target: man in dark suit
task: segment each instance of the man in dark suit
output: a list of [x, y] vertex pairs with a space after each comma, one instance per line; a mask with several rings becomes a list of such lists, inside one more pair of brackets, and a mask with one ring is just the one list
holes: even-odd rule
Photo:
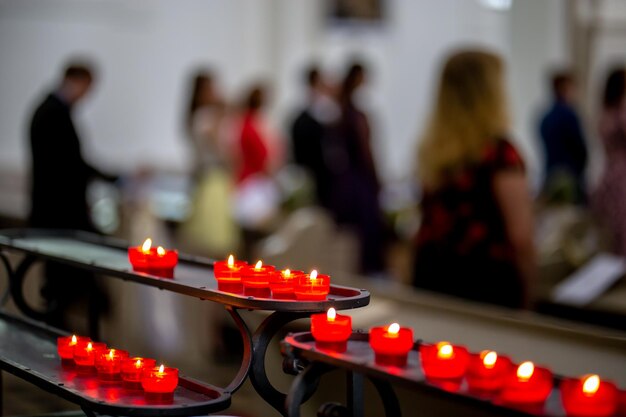
[[[37, 107], [30, 125], [30, 140], [32, 161], [30, 226], [36, 228], [96, 231], [90, 218], [86, 195], [89, 181], [96, 178], [114, 181], [115, 177], [104, 174], [86, 162], [82, 155], [79, 137], [72, 121], [71, 110], [88, 92], [92, 86], [93, 72], [88, 66], [80, 63], [73, 63], [67, 66], [59, 86]], [[64, 265], [48, 262], [45, 270], [46, 280], [42, 290], [42, 295], [46, 300], [50, 309], [50, 313], [46, 320], [50, 324], [60, 327], [66, 327], [67, 311], [71, 305], [88, 300], [90, 323], [90, 332], [94, 337], [97, 332], [97, 317], [102, 309], [105, 298], [96, 285], [93, 275]]]
[[89, 217], [86, 195], [88, 183], [91, 179], [100, 178], [113, 181], [115, 177], [104, 174], [86, 162], [82, 156], [80, 141], [72, 120], [71, 113], [72, 107], [88, 93], [92, 84], [92, 72], [86, 65], [72, 64], [67, 67], [59, 87], [42, 102], [35, 111], [30, 128], [30, 142], [32, 154], [32, 178], [30, 223], [31, 227], [96, 231]]
[[339, 115], [338, 107], [328, 95], [318, 68], [310, 68], [306, 73], [306, 80], [308, 89], [307, 105], [296, 118], [291, 128], [291, 137], [295, 162], [307, 170], [315, 182], [317, 202], [324, 207], [328, 207], [329, 201], [330, 174], [325, 156], [325, 143], [328, 124], [336, 120]]

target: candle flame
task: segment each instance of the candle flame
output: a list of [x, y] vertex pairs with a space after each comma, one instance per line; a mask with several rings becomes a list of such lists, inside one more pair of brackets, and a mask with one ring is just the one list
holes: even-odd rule
[[162, 373], [164, 372], [164, 366], [162, 363], [159, 368], [159, 371], [157, 372]]
[[594, 374], [584, 377], [583, 388], [582, 386], [583, 393], [587, 395], [591, 395], [595, 394], [598, 390], [600, 385], [600, 379], [598, 375]]
[[138, 359], [137, 360], [135, 363], [136, 368], [140, 368], [141, 366], [141, 361], [142, 360]]
[[526, 361], [519, 365], [519, 366], [517, 370], [517, 376], [520, 381], [528, 381], [532, 376], [534, 372], [534, 365], [531, 361]]
[[166, 253], [164, 248], [160, 246], [158, 246], [157, 249], [157, 254], [160, 256], [164, 256], [165, 254]]
[[262, 268], [263, 264], [261, 260], [260, 260], [256, 263], [255, 268], [255, 270], [260, 270]]
[[495, 365], [498, 358], [497, 353], [493, 351], [482, 351], [480, 355], [482, 359], [484, 366], [488, 369], [492, 369]]
[[112, 359], [114, 358], [114, 349], [110, 349], [109, 354], [109, 358]]
[[397, 323], [392, 323], [392, 324], [388, 326], [387, 330], [388, 334], [393, 336], [397, 336], [400, 330], [400, 325]]
[[318, 275], [318, 271], [314, 269], [315, 270], [312, 270], [309, 276], [310, 278], [310, 280], [314, 280], [317, 279]]
[[327, 318], [329, 322], [333, 322], [336, 318], [336, 312], [335, 308], [331, 307], [327, 312]]
[[71, 340], [71, 344], [75, 344], [77, 343], [77, 339], [76, 335], [72, 335]]
[[88, 351], [93, 349], [93, 346], [91, 342], [89, 342], [87, 346], [87, 349]]
[[449, 359], [453, 356], [454, 350], [452, 345], [448, 342], [439, 342], [437, 345], [437, 357], [441, 359]]
[[143, 253], [149, 253], [152, 245], [152, 240], [149, 238], [147, 238], [142, 245], [141, 249]]
[[283, 277], [285, 278], [289, 278], [291, 277], [291, 273], [290, 269], [285, 269], [283, 272]]
[[231, 253], [231, 255], [229, 255], [227, 263], [228, 267], [232, 268], [234, 265], [234, 257]]

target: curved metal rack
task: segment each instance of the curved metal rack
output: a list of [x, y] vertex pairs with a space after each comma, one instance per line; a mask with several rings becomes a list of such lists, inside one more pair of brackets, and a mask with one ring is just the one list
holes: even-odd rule
[[[249, 376], [254, 387], [261, 397], [282, 414], [286, 415], [285, 404], [286, 394], [281, 392], [270, 383], [265, 367], [265, 358], [269, 344], [282, 327], [292, 321], [307, 317], [311, 313], [325, 311], [331, 307], [341, 310], [363, 307], [370, 303], [369, 291], [354, 288], [332, 285], [326, 301], [302, 301], [252, 297], [218, 290], [214, 277], [213, 260], [181, 254], [173, 278], [164, 278], [132, 270], [127, 254], [128, 246], [125, 242], [84, 232], [26, 229], [0, 230], [0, 257], [9, 277], [11, 297], [20, 310], [27, 316], [36, 320], [44, 319], [47, 313], [36, 310], [29, 306], [23, 294], [23, 282], [30, 267], [39, 261], [53, 261], [105, 276], [118, 278], [222, 304], [230, 314], [241, 334], [244, 348], [242, 363], [234, 379], [222, 392], [230, 394], [236, 392]], [[253, 332], [238, 312], [238, 309], [274, 311]], [[9, 252], [25, 255], [14, 268], [5, 255]]]
[[374, 351], [369, 347], [369, 333], [353, 333], [349, 340], [346, 352], [342, 353], [317, 348], [311, 332], [289, 334], [281, 343], [283, 353], [290, 361], [301, 361], [301, 366], [306, 366], [306, 370], [295, 379], [287, 399], [288, 416], [295, 417], [300, 415], [299, 410], [304, 394], [311, 390], [311, 384], [317, 384], [324, 373], [334, 369], [344, 369], [352, 373], [362, 375], [370, 379], [375, 385], [384, 405], [386, 416], [400, 417], [400, 409], [391, 383], [402, 385], [416, 392], [422, 392], [448, 399], [484, 410], [490, 410], [502, 416], [563, 417], [565, 413], [560, 402], [558, 383], [543, 406], [534, 406], [530, 407], [506, 405], [498, 402], [497, 398], [488, 394], [471, 392], [465, 380], [452, 382], [428, 380], [423, 373], [419, 356], [419, 342], [415, 343], [413, 350], [409, 353], [407, 366], [403, 368], [377, 365], [374, 360]]
[[[21, 286], [21, 280], [34, 260], [48, 260], [73, 266], [96, 273], [132, 281], [189, 296], [212, 301], [228, 306], [245, 309], [291, 312], [317, 312], [326, 310], [331, 307], [341, 310], [361, 307], [367, 305], [370, 297], [368, 291], [336, 285], [332, 285], [328, 299], [324, 301], [300, 301], [253, 297], [221, 291], [217, 289], [217, 284], [213, 274], [213, 260], [180, 254], [174, 278], [164, 278], [132, 270], [127, 254], [128, 245], [118, 240], [83, 232], [38, 230], [33, 229], [0, 230], [0, 249], [26, 254], [26, 258], [16, 269], [14, 278]], [[13, 285], [16, 290], [19, 285]]]
[[211, 413], [223, 410], [229, 407], [231, 400], [230, 394], [222, 389], [181, 376], [179, 380], [179, 385], [172, 396], [167, 398], [155, 398], [147, 396], [141, 391], [126, 389], [120, 384], [101, 383], [95, 374], [80, 374], [76, 369], [63, 367], [56, 349], [56, 337], [64, 334], [58, 330], [0, 312], [0, 369], [7, 371], [49, 392], [81, 406], [87, 414], [98, 413], [113, 415], [170, 416], [188, 416]]

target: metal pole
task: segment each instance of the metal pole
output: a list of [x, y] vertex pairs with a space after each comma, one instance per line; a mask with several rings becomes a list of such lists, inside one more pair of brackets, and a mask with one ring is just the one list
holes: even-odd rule
[[3, 408], [3, 377], [2, 370], [0, 370], [0, 416], [2, 416], [4, 415]]
[[353, 372], [347, 372], [347, 402], [348, 408], [352, 417], [364, 417], [364, 378], [361, 374]]

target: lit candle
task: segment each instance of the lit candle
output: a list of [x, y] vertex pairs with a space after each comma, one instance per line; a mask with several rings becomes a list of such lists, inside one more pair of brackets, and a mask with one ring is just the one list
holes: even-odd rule
[[532, 404], [543, 403], [550, 393], [553, 386], [553, 377], [551, 372], [548, 368], [536, 367], [531, 361], [527, 361], [520, 364], [514, 372], [510, 372], [506, 378], [503, 388], [500, 394], [500, 398], [504, 403]]
[[80, 367], [87, 368], [95, 366], [95, 358], [102, 350], [106, 349], [106, 345], [103, 343], [88, 341], [81, 341], [79, 340], [74, 347], [73, 357], [76, 365]]
[[382, 327], [374, 327], [370, 330], [369, 339], [369, 343], [375, 353], [375, 360], [376, 364], [386, 366], [406, 366], [407, 362], [408, 352], [412, 349], [414, 344], [413, 337], [413, 331], [409, 328], [402, 327], [397, 323], [392, 323], [391, 325]]
[[71, 335], [73, 336], [63, 336], [57, 338], [57, 351], [63, 362], [64, 361], [68, 361], [73, 363], [74, 347], [79, 341], [90, 341], [90, 338], [81, 336]]
[[467, 369], [469, 361], [469, 354], [466, 348], [462, 346], [453, 345], [448, 342], [440, 342], [435, 345], [430, 345], [424, 344], [420, 345], [420, 354], [422, 367], [427, 378], [438, 379], [459, 379], [463, 377]]
[[113, 349], [104, 349], [98, 353], [95, 359], [95, 366], [99, 379], [106, 381], [114, 381], [122, 379], [120, 374], [123, 360], [128, 357], [128, 352], [123, 350]]
[[319, 348], [333, 350], [339, 352], [344, 352], [347, 347], [347, 341], [352, 333], [351, 317], [346, 315], [338, 315], [335, 309], [331, 307], [326, 313], [314, 314], [311, 317], [311, 331], [313, 336], [316, 341], [316, 346]]
[[298, 278], [305, 274], [301, 271], [291, 271], [289, 268], [282, 271], [275, 271], [270, 278], [270, 289], [272, 294], [272, 298], [279, 299], [295, 299], [295, 284]]
[[512, 369], [512, 362], [508, 357], [499, 355], [494, 351], [485, 350], [477, 354], [472, 354], [470, 360], [467, 375], [468, 384], [471, 389], [481, 391], [492, 391], [500, 389], [504, 383], [506, 377]]
[[134, 271], [146, 273], [163, 277], [173, 277], [173, 272], [178, 260], [178, 254], [176, 250], [167, 250], [160, 246], [156, 248], [152, 247], [152, 240], [148, 237], [141, 246], [128, 248], [128, 253], [130, 262], [133, 267]]
[[275, 272], [275, 267], [270, 265], [264, 265], [260, 259], [254, 266], [248, 266], [242, 270], [242, 279], [244, 290], [244, 295], [249, 296], [265, 298], [269, 298], [271, 294], [269, 286], [270, 276]]
[[330, 275], [319, 274], [317, 270], [312, 270], [310, 274], [303, 274], [297, 278], [295, 289], [295, 295], [297, 300], [310, 301], [321, 301], [325, 300], [330, 290]]
[[561, 399], [565, 410], [568, 416], [593, 417], [603, 417], [612, 416], [617, 409], [618, 395], [617, 387], [613, 383], [606, 381], [602, 381], [598, 375], [593, 374], [584, 376], [578, 379], [564, 379], [561, 383]]
[[146, 368], [143, 372], [141, 382], [141, 384], [145, 392], [151, 394], [172, 394], [178, 384], [178, 369], [165, 367], [164, 365], [160, 365], [160, 367]]
[[155, 367], [156, 363], [154, 359], [138, 357], [134, 357], [132, 358], [126, 358], [122, 361], [121, 376], [125, 384], [130, 388], [140, 388], [142, 375], [144, 370]]
[[243, 292], [243, 288], [241, 275], [244, 268], [248, 266], [247, 262], [235, 260], [234, 256], [231, 254], [226, 261], [218, 261], [214, 262], [214, 274], [218, 284], [218, 290], [238, 294]]

